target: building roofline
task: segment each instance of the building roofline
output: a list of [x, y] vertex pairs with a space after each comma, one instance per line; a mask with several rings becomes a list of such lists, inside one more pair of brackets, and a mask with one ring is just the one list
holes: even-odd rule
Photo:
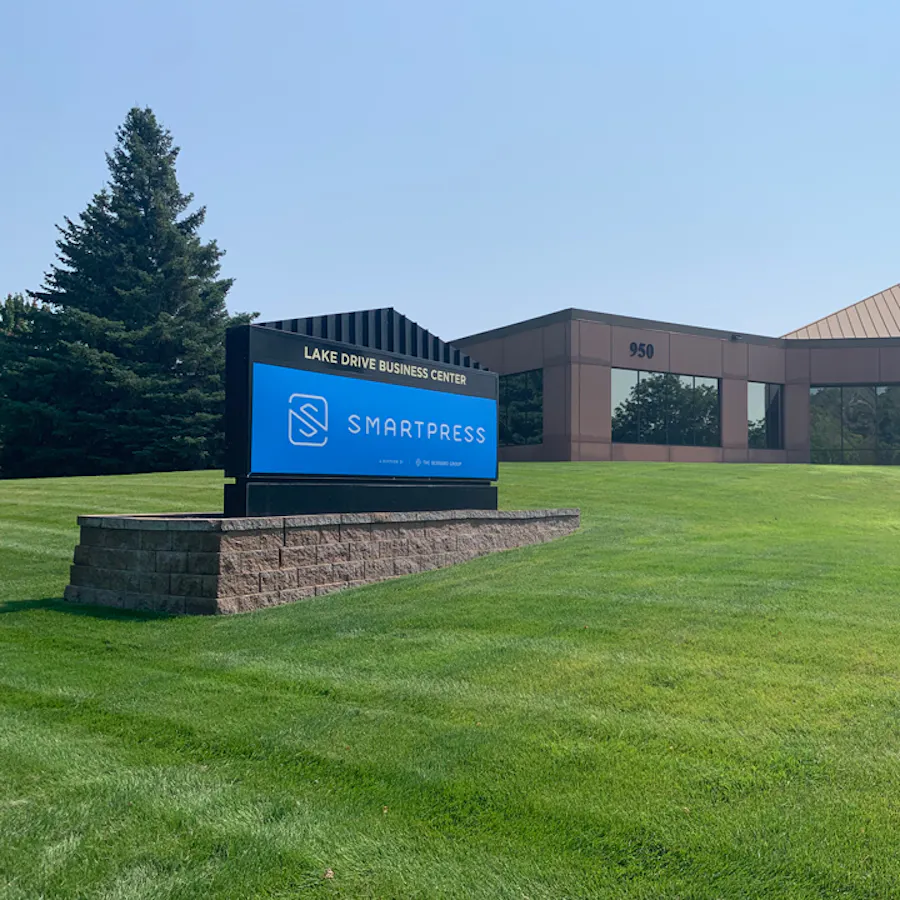
[[771, 346], [784, 346], [784, 339], [775, 337], [698, 327], [574, 308], [568, 308], [552, 313], [482, 332], [455, 339], [452, 343], [458, 345], [481, 342], [496, 339], [562, 322], [579, 320], [586, 321], [594, 321], [613, 326], [710, 337], [720, 339], [732, 339], [736, 334], [740, 341]]
[[773, 337], [684, 325], [573, 308], [569, 308], [456, 339], [451, 342], [455, 346], [463, 347], [538, 329], [561, 322], [580, 321], [594, 321], [613, 326], [707, 337], [723, 340], [737, 339], [741, 342], [780, 348], [813, 349], [844, 347], [876, 348], [900, 346], [900, 337], [793, 338]]
[[[897, 331], [900, 322], [897, 318], [897, 305], [900, 298], [900, 284], [895, 284], [878, 292], [787, 333], [783, 337], [788, 340], [807, 340], [824, 339], [828, 340], [853, 339], [866, 339], [865, 332], [879, 329], [876, 320], [880, 320], [883, 331]], [[813, 329], [820, 334], [823, 330], [822, 325], [829, 335], [836, 329], [842, 336], [837, 338], [799, 338], [795, 336]], [[855, 327], [852, 317], [847, 314], [852, 310], [856, 313], [859, 329]], [[843, 335], [845, 329], [864, 332], [863, 334]], [[880, 297], [884, 300], [881, 309], [877, 309], [877, 301]], [[873, 338], [887, 339], [891, 335], [872, 335]], [[866, 319], [871, 319], [871, 327], [867, 326]], [[840, 320], [844, 313], [844, 323]]]

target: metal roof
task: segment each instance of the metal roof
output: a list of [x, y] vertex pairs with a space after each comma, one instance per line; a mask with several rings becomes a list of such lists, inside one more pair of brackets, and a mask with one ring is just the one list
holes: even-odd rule
[[787, 339], [823, 339], [900, 337], [900, 283], [783, 336]]

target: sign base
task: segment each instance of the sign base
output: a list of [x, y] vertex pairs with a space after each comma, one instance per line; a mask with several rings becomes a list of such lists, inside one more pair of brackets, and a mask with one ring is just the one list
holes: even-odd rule
[[226, 517], [279, 516], [336, 513], [402, 512], [467, 509], [496, 510], [498, 506], [497, 486], [489, 484], [343, 482], [305, 480], [277, 481], [252, 480], [238, 478], [236, 484], [225, 484], [224, 513]]

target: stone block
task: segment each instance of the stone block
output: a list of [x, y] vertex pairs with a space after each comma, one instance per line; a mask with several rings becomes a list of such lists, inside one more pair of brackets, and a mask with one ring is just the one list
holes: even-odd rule
[[434, 552], [442, 553], [453, 552], [457, 550], [458, 542], [458, 536], [455, 534], [442, 537], [432, 537], [432, 547]]
[[409, 512], [377, 512], [372, 514], [372, 523], [400, 523], [415, 522], [419, 520], [423, 513], [411, 511]]
[[86, 547], [78, 544], [75, 551], [75, 564], [108, 569], [140, 571], [155, 571], [156, 554], [151, 551], [130, 550], [99, 547]]
[[297, 569], [280, 569], [276, 571], [261, 572], [259, 578], [260, 590], [263, 592], [277, 592], [298, 587], [299, 582]]
[[446, 538], [455, 537], [462, 533], [466, 533], [470, 528], [469, 523], [456, 520], [447, 520], [449, 521], [438, 523], [426, 523], [425, 530], [427, 535], [434, 538]]
[[341, 522], [342, 518], [341, 514], [318, 514], [314, 515], [310, 515], [288, 516], [283, 518], [283, 524], [286, 529], [308, 529], [325, 526], [339, 526]]
[[344, 583], [329, 583], [331, 584], [317, 585], [316, 588], [316, 596], [321, 596], [337, 592], [346, 588], [348, 584]]
[[416, 520], [425, 523], [433, 523], [441, 525], [448, 523], [454, 520], [456, 511], [452, 510], [437, 510], [435, 511], [423, 511], [415, 513]]
[[367, 541], [371, 540], [371, 524], [352, 524], [346, 525], [342, 523], [340, 527], [340, 539], [342, 543], [353, 541]]
[[448, 552], [445, 556], [445, 564], [449, 566], [459, 564], [468, 561], [469, 557], [463, 552], [458, 551]]
[[316, 590], [314, 584], [302, 587], [295, 587], [283, 590], [279, 592], [279, 599], [281, 603], [288, 603], [310, 598], [316, 596]]
[[386, 558], [388, 559], [370, 560], [366, 560], [364, 566], [364, 573], [363, 577], [367, 580], [374, 581], [385, 579], [393, 577], [395, 573], [394, 558]]
[[105, 534], [105, 530], [95, 526], [87, 527], [82, 526], [80, 530], [80, 536], [79, 541], [81, 546], [98, 547], [102, 547]]
[[171, 574], [170, 579], [170, 594], [185, 597], [201, 597], [216, 598], [220, 580], [216, 576], [187, 574]]
[[[172, 549], [172, 532], [159, 530], [148, 530], [146, 531], [135, 532], [139, 538], [139, 549], [147, 551], [167, 551]], [[108, 531], [109, 534], [128, 533], [126, 532], [118, 532]]]
[[375, 514], [371, 513], [344, 513], [340, 515], [340, 523], [342, 526], [347, 525], [358, 525], [369, 524], [375, 521]]
[[187, 569], [189, 574], [208, 575], [213, 575], [218, 574], [219, 570], [220, 555], [216, 553], [194, 552], [190, 552], [188, 556]]
[[149, 517], [142, 517], [141, 522], [148, 522], [161, 521], [168, 530], [180, 533], [187, 532], [222, 532], [224, 523], [235, 520], [225, 520], [220, 514], [212, 513], [200, 513], [182, 514], [178, 513], [171, 516]]
[[98, 583], [98, 573], [108, 571], [95, 568], [91, 566], [75, 564], [70, 567], [70, 573], [69, 582], [71, 586], [86, 587], [101, 587], [102, 585]]
[[120, 529], [102, 529], [103, 534], [102, 541], [102, 546], [112, 550], [137, 550], [141, 549], [141, 541], [142, 533], [139, 531]]
[[349, 560], [367, 560], [379, 558], [381, 551], [381, 546], [387, 542], [364, 541], [366, 542], [354, 542], [348, 543], [349, 555]]
[[165, 595], [169, 593], [170, 585], [170, 575], [162, 573], [140, 573], [138, 591], [142, 593], [151, 594]]
[[232, 597], [259, 592], [259, 573], [234, 573], [225, 575], [221, 573], [217, 579], [217, 597]]
[[413, 556], [424, 553], [429, 553], [433, 551], [436, 538], [424, 528], [416, 532], [411, 533], [408, 537], [408, 550], [409, 556]]
[[264, 594], [256, 592], [248, 594], [220, 597], [218, 601], [218, 611], [222, 613], [236, 613], [251, 612], [263, 607], [276, 605], [280, 602], [278, 593], [268, 593]]
[[379, 522], [373, 523], [371, 527], [371, 533], [374, 540], [387, 540], [406, 539], [412, 534], [424, 532], [425, 528], [425, 524], [412, 519], [407, 521], [400, 521], [391, 523]]
[[408, 557], [406, 558], [397, 558], [393, 560], [394, 570], [394, 574], [399, 576], [417, 573], [422, 571], [421, 563], [419, 559], [414, 557]]
[[222, 552], [219, 557], [219, 572], [223, 575], [257, 573], [264, 571], [269, 571], [279, 568], [281, 564], [281, 550], [273, 548], [262, 550], [251, 550], [240, 552]]
[[317, 545], [317, 563], [327, 563], [337, 561], [349, 560], [349, 545], [345, 543], [338, 543], [331, 542]]
[[[324, 524], [315, 526], [308, 526], [300, 528], [285, 528], [285, 546], [300, 546], [312, 544], [322, 544], [340, 541], [340, 524]], [[309, 517], [315, 519], [324, 517]]]
[[251, 532], [234, 532], [224, 533], [221, 537], [219, 548], [222, 553], [230, 553], [278, 549], [284, 545], [284, 533], [283, 529], [269, 531]]
[[220, 549], [221, 536], [217, 533], [205, 532], [168, 532], [172, 537], [172, 549], [186, 551], [194, 553], [217, 553]]
[[340, 581], [346, 581], [363, 580], [365, 572], [365, 561], [347, 561], [345, 562], [336, 562], [333, 567], [333, 577], [335, 582]]
[[86, 605], [93, 605], [119, 608], [123, 607], [123, 592], [80, 586], [74, 586], [73, 590], [64, 592], [64, 599]]
[[478, 534], [460, 537], [458, 541], [458, 550], [464, 551], [471, 556], [477, 556], [492, 552], [499, 549], [496, 537], [492, 535]]
[[259, 534], [270, 532], [283, 531], [285, 521], [283, 517], [272, 516], [268, 517], [235, 517], [229, 518], [219, 517], [217, 526], [214, 530], [221, 531], [224, 535], [249, 534]]
[[75, 566], [88, 568], [93, 567], [104, 567], [106, 549], [101, 547], [81, 543], [75, 546], [74, 555], [74, 562]]
[[241, 611], [250, 611], [279, 605], [282, 603], [280, 592], [276, 591], [265, 591], [255, 595], [251, 595], [246, 598], [244, 602], [250, 607]]
[[156, 554], [156, 571], [165, 573], [180, 574], [186, 574], [188, 570], [188, 563], [189, 553], [182, 551], [161, 551]]
[[386, 559], [397, 557], [405, 557], [410, 555], [409, 546], [409, 541], [404, 539], [396, 539], [398, 540], [379, 541], [376, 545], [380, 551], [379, 556]]
[[300, 568], [297, 570], [298, 576], [298, 586], [301, 587], [312, 585], [320, 585], [333, 581], [333, 565], [329, 563]]
[[315, 564], [317, 559], [317, 544], [304, 545], [285, 547], [280, 550], [280, 568], [298, 568]]

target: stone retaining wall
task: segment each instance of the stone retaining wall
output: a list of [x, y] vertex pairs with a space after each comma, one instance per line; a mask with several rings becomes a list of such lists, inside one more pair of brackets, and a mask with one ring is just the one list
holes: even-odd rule
[[528, 511], [465, 511], [353, 514], [237, 519], [213, 515], [79, 516], [81, 534], [64, 599], [71, 602], [174, 613], [205, 614], [242, 612], [316, 596], [343, 589], [459, 563], [492, 552], [548, 541], [578, 529], [580, 519], [579, 510], [556, 509]]

